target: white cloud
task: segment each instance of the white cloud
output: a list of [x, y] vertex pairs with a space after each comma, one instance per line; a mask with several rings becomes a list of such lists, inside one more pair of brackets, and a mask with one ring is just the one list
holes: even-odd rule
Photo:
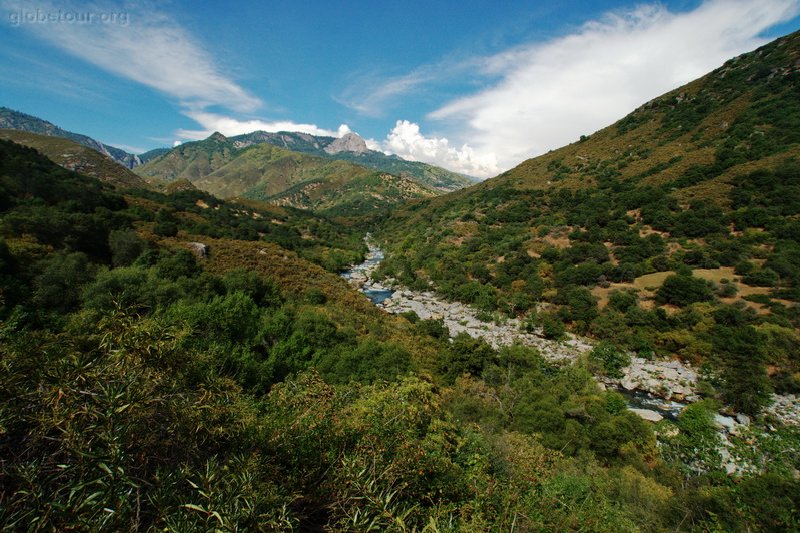
[[327, 130], [312, 124], [305, 124], [288, 121], [264, 121], [259, 119], [245, 120], [240, 120], [230, 117], [203, 111], [185, 111], [184, 114], [197, 122], [204, 129], [198, 130], [188, 130], [182, 129], [177, 131], [177, 136], [186, 140], [195, 140], [205, 138], [216, 131], [226, 136], [233, 136], [258, 131], [276, 132], [283, 131], [308, 133], [313, 135], [339, 137], [351, 131], [346, 124], [341, 124], [337, 130]]
[[589, 134], [612, 123], [645, 102], [708, 72], [728, 59], [767, 42], [758, 35], [777, 23], [791, 19], [799, 12], [797, 0], [712, 0], [687, 13], [672, 13], [659, 4], [642, 6], [629, 11], [608, 14], [601, 20], [585, 24], [578, 32], [548, 42], [519, 47], [488, 58], [483, 64], [483, 74], [500, 76], [501, 80], [491, 87], [448, 103], [428, 116], [470, 142], [472, 153], [496, 158], [500, 168], [508, 168], [527, 158], [574, 141], [582, 134]]
[[427, 137], [421, 134], [419, 124], [403, 120], [398, 120], [383, 142], [379, 146], [383, 151], [396, 154], [403, 158], [435, 164], [454, 171], [480, 177], [486, 177], [496, 174], [498, 170], [496, 158], [491, 154], [478, 155], [470, 146], [465, 144], [460, 147], [451, 146], [448, 138], [438, 137]]
[[[25, 1], [4, 0], [1, 5], [11, 13], [18, 14], [24, 20], [30, 14], [32, 22], [20, 24], [40, 38], [78, 57], [103, 69], [175, 97], [183, 106], [195, 108], [217, 105], [238, 111], [250, 111], [261, 106], [262, 102], [226, 76], [218, 67], [209, 53], [185, 30], [168, 16], [149, 5], [136, 7], [131, 2], [123, 5], [109, 3], [91, 4], [73, 2]], [[35, 16], [52, 17], [52, 21], [37, 24]]]

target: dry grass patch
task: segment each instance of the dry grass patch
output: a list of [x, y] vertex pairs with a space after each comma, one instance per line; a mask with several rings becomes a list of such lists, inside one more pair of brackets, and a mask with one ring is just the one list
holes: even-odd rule
[[[718, 284], [727, 279], [734, 283], [737, 289], [737, 294], [733, 297], [720, 299], [723, 303], [732, 304], [741, 301], [761, 314], [765, 314], [769, 312], [768, 306], [744, 300], [745, 297], [755, 295], [769, 295], [771, 289], [767, 287], [754, 287], [741, 282], [741, 276], [735, 274], [733, 267], [725, 267], [714, 269], [699, 269], [693, 270], [693, 276]], [[666, 278], [675, 273], [671, 271], [648, 274], [637, 278], [631, 283], [613, 283], [607, 287], [595, 287], [591, 293], [598, 298], [598, 305], [601, 309], [606, 306], [611, 292], [617, 290], [637, 290], [640, 298], [640, 305], [645, 308], [651, 308], [655, 307], [654, 297], [657, 290], [663, 283]], [[795, 301], [779, 300], [785, 305], [795, 305]]]

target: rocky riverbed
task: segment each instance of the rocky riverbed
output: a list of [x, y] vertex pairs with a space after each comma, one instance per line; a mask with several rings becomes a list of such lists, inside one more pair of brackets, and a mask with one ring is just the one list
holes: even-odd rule
[[[369, 252], [365, 261], [342, 274], [356, 288], [365, 294], [380, 308], [390, 313], [399, 314], [411, 311], [422, 319], [442, 320], [452, 338], [463, 332], [475, 338], [481, 338], [496, 348], [517, 343], [537, 348], [546, 360], [558, 363], [572, 362], [592, 349], [593, 345], [589, 340], [570, 334], [562, 342], [543, 338], [540, 331], [523, 331], [521, 322], [516, 319], [507, 319], [491, 322], [480, 321], [477, 310], [459, 302], [449, 302], [429, 291], [413, 291], [399, 285], [395, 280], [375, 281], [370, 277], [384, 257], [382, 249], [368, 244]], [[660, 421], [663, 412], [668, 415], [679, 412], [684, 405], [701, 399], [697, 389], [698, 373], [689, 364], [675, 360], [632, 357], [630, 365], [622, 370], [622, 377], [617, 379], [602, 377], [598, 378], [602, 385], [652, 398], [648, 404], [634, 407], [634, 412], [651, 421]], [[766, 414], [782, 424], [800, 425], [800, 398], [793, 395], [774, 395], [773, 404], [765, 410]], [[749, 424], [749, 418], [719, 416], [718, 425], [723, 432], [737, 433], [738, 426]]]

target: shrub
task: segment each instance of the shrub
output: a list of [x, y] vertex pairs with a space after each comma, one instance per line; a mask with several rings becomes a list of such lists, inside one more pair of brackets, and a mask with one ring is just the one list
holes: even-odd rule
[[662, 304], [670, 304], [682, 307], [694, 303], [708, 301], [713, 299], [712, 287], [710, 283], [702, 279], [694, 277], [690, 275], [679, 274], [675, 274], [666, 278], [656, 294], [656, 300]]
[[127, 266], [133, 263], [141, 254], [145, 248], [145, 243], [133, 230], [114, 230], [109, 233], [108, 239], [112, 262], [114, 266]]
[[589, 355], [590, 360], [600, 365], [604, 374], [612, 378], [620, 378], [623, 376], [622, 369], [630, 364], [630, 356], [619, 348], [607, 342], [601, 342], [593, 348]]
[[542, 314], [540, 320], [544, 337], [553, 340], [561, 340], [565, 335], [566, 329], [562, 321], [557, 317], [551, 314]]

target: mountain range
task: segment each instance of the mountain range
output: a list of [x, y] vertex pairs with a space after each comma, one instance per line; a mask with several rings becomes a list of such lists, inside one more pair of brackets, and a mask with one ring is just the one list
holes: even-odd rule
[[35, 148], [65, 168], [81, 171], [113, 184], [129, 188], [147, 186], [145, 179], [158, 188], [177, 180], [186, 180], [194, 186], [224, 198], [236, 196], [278, 204], [333, 213], [365, 213], [386, 208], [411, 199], [429, 197], [475, 184], [475, 179], [424, 163], [406, 160], [369, 149], [363, 139], [353, 132], [339, 138], [316, 136], [295, 132], [274, 133], [259, 131], [228, 138], [217, 132], [204, 140], [184, 143], [171, 149], [159, 148], [140, 155], [133, 155], [80, 134], [67, 131], [45, 120], [6, 108], [0, 108], [0, 125], [4, 138]]
[[[185, 143], [151, 160], [135, 171], [146, 178], [167, 181], [183, 177], [193, 181], [208, 176], [246, 151], [260, 145], [267, 145], [329, 161], [343, 161], [366, 168], [412, 180], [424, 187], [432, 189], [440, 193], [455, 190], [474, 184], [475, 179], [424, 163], [404, 160], [396, 156], [390, 156], [378, 151], [370, 150], [363, 139], [356, 134], [350, 132], [341, 138], [323, 137], [294, 132], [282, 132], [274, 133], [258, 131], [229, 138], [217, 132], [205, 140]], [[209, 189], [216, 193], [230, 195], [222, 184]], [[242, 193], [233, 186], [234, 194]]]
[[12, 129], [0, 129], [0, 139], [4, 139], [33, 148], [54, 162], [63, 167], [101, 180], [121, 188], [145, 188], [149, 185], [140, 177], [104, 153], [98, 151], [90, 146], [76, 142], [64, 137], [43, 135]]
[[[318, 144], [317, 138], [303, 134], [268, 134], [257, 132], [248, 137], [228, 138], [217, 132], [205, 140], [181, 144], [167, 153], [136, 169], [137, 173], [149, 181], [170, 183], [176, 180], [186, 179], [195, 186], [223, 198], [240, 197], [320, 211], [364, 213], [412, 199], [433, 196], [442, 192], [406, 177], [396, 176], [347, 161], [314, 155], [308, 145]], [[274, 141], [283, 140], [283, 144], [305, 151], [291, 151], [262, 140], [267, 136]]]
[[[276, 133], [258, 131], [231, 137], [234, 152], [257, 144], [267, 143], [294, 151], [332, 159], [350, 161], [359, 165], [399, 176], [413, 179], [421, 184], [443, 192], [459, 189], [477, 183], [477, 179], [421, 162], [408, 161], [394, 155], [387, 155], [382, 152], [368, 149], [364, 140], [355, 133], [347, 133], [340, 139], [295, 132], [280, 132]], [[130, 169], [134, 168], [166, 155], [175, 149], [159, 148], [137, 155], [101, 142], [85, 135], [68, 131], [40, 118], [4, 107], [0, 107], [0, 129], [18, 130], [48, 136], [65, 138], [101, 153]], [[161, 178], [167, 181], [173, 178], [168, 170]], [[149, 169], [144, 175], [152, 176], [158, 173]]]
[[105, 144], [85, 135], [68, 131], [40, 118], [4, 107], [0, 107], [0, 129], [10, 129], [24, 131], [41, 135], [64, 138], [97, 151], [128, 168], [132, 168], [143, 163], [142, 157], [127, 152], [121, 149]]

